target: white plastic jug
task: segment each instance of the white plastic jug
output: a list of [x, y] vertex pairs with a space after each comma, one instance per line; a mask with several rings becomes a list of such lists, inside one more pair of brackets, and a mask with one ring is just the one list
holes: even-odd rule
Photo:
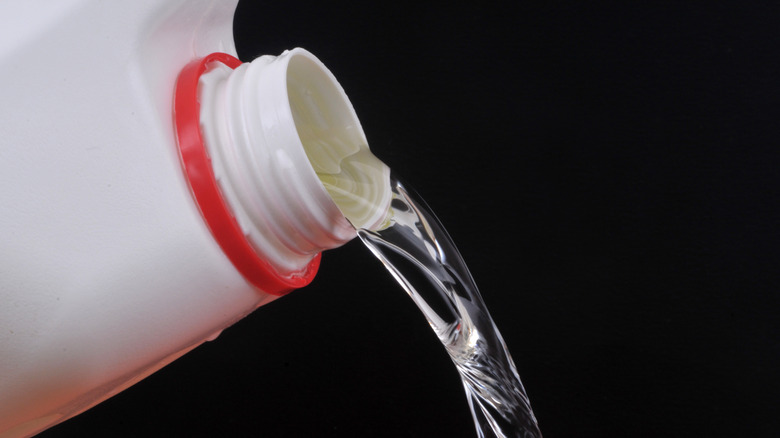
[[[315, 168], [332, 166], [340, 157], [366, 147], [365, 137], [349, 101], [331, 73], [313, 56], [301, 48], [242, 64], [236, 58], [231, 29], [236, 0], [144, 0], [129, 2], [106, 2], [95, 0], [55, 0], [3, 4], [0, 23], [0, 174], [0, 437], [30, 436], [83, 411], [131, 385], [210, 338], [261, 305], [309, 282], [316, 272], [321, 250], [337, 247], [356, 235], [316, 176]], [[358, 225], [367, 225], [382, 219], [366, 211]], [[374, 193], [380, 204], [390, 199], [387, 193]], [[379, 170], [375, 178], [388, 177]]]

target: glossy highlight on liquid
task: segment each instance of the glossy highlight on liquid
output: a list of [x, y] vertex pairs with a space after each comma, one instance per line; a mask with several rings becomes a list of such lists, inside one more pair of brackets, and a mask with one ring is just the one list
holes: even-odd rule
[[473, 279], [451, 238], [424, 201], [391, 175], [392, 201], [384, 227], [377, 230], [359, 229], [358, 234], [361, 240], [385, 266], [417, 305], [449, 354], [461, 377], [479, 437], [542, 437], [541, 433], [513, 361], [501, 336], [484, 303]]

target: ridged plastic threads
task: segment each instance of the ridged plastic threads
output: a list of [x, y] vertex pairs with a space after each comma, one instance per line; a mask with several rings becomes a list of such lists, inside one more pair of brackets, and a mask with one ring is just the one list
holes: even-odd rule
[[175, 129], [181, 162], [193, 196], [212, 234], [227, 257], [247, 281], [264, 292], [275, 295], [283, 295], [294, 289], [305, 286], [312, 281], [319, 267], [321, 254], [317, 254], [301, 272], [288, 276], [283, 276], [276, 272], [251, 246], [230, 210], [221, 193], [212, 169], [211, 162], [200, 129], [200, 105], [198, 99], [198, 82], [200, 77], [208, 68], [211, 63], [219, 62], [233, 69], [241, 65], [241, 61], [230, 55], [223, 53], [213, 53], [203, 58], [192, 61], [184, 68], [178, 77], [175, 90], [174, 111]]

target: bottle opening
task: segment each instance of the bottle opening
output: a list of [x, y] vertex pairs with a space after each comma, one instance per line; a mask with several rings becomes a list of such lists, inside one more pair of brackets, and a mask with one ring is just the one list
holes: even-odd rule
[[366, 139], [351, 103], [335, 78], [319, 60], [303, 49], [293, 49], [277, 57], [264, 56], [232, 68], [218, 63], [201, 75], [199, 82], [200, 120], [203, 138], [220, 192], [247, 241], [259, 256], [265, 260], [282, 276], [297, 276], [321, 251], [340, 246], [356, 236], [355, 228], [374, 229], [385, 223], [391, 197], [389, 168], [371, 154]]
[[309, 53], [299, 48], [290, 53], [287, 74], [287, 91], [291, 110], [296, 129], [307, 157], [320, 181], [341, 212], [355, 228], [375, 229], [382, 226], [385, 221], [391, 197], [389, 168], [371, 153], [365, 135], [352, 105], [341, 86], [323, 64]]

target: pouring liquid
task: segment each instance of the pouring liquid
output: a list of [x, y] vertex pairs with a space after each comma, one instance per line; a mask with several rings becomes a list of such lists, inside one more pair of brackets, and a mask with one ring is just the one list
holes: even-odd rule
[[[474, 420], [478, 437], [542, 437], [537, 422], [510, 354], [483, 301], [468, 269], [450, 237], [423, 200], [404, 186], [387, 167], [364, 147], [358, 152], [343, 158], [337, 172], [317, 172], [320, 179], [347, 218], [354, 226], [364, 216], [385, 216], [377, 225], [368, 227], [356, 226], [358, 236], [366, 246], [384, 265], [417, 305], [449, 354], [461, 377]], [[379, 202], [384, 196], [367, 197], [365, 193], [389, 193], [389, 202]], [[386, 185], [380, 188], [367, 186], [378, 184]]]

